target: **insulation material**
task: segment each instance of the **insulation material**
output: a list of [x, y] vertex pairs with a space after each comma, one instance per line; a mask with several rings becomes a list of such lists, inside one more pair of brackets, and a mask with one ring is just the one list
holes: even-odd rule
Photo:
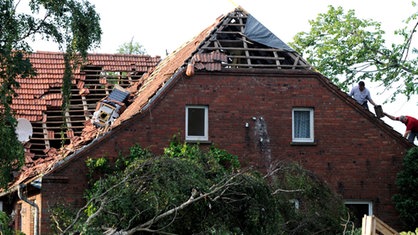
[[92, 123], [99, 127], [110, 126], [119, 116], [125, 106], [124, 102], [126, 101], [130, 94], [128, 91], [119, 86], [115, 86], [115, 87], [111, 93], [108, 97], [101, 101], [98, 107], [94, 113], [92, 119]]

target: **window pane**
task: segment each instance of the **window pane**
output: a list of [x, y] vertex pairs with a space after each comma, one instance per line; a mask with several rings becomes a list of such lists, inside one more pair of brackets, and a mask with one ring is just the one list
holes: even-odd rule
[[297, 138], [311, 138], [310, 133], [310, 111], [294, 111], [294, 132], [295, 130], [294, 137]]
[[188, 108], [188, 131], [187, 135], [190, 136], [204, 136], [205, 134], [205, 109], [201, 108]]

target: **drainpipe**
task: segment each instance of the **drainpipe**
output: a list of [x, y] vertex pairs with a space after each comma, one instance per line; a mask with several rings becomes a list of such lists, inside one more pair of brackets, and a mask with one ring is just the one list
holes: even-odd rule
[[18, 187], [18, 197], [22, 200], [29, 204], [30, 206], [34, 207], [35, 211], [34, 220], [34, 235], [38, 235], [38, 220], [39, 208], [37, 204], [35, 202], [31, 201], [26, 197], [22, 194], [22, 189], [26, 186], [22, 184], [19, 184]]

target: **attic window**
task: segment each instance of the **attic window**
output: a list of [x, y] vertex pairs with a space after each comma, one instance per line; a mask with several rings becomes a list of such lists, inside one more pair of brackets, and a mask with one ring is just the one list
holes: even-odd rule
[[185, 137], [187, 141], [208, 141], [208, 107], [206, 106], [186, 106], [186, 127], [185, 134], [186, 132], [186, 137]]
[[314, 132], [313, 134], [314, 127], [314, 123], [313, 108], [294, 108], [292, 112], [292, 142], [296, 142], [313, 143], [314, 141]]

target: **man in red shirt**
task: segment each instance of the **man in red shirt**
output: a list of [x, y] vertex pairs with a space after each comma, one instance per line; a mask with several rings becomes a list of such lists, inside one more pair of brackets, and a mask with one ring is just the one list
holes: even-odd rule
[[418, 137], [418, 120], [410, 116], [406, 116], [402, 115], [398, 117], [395, 117], [386, 113], [383, 113], [384, 115], [393, 120], [396, 120], [401, 122], [405, 124], [406, 126], [406, 130], [404, 134], [404, 137], [408, 139], [409, 142], [413, 143], [416, 137]]

